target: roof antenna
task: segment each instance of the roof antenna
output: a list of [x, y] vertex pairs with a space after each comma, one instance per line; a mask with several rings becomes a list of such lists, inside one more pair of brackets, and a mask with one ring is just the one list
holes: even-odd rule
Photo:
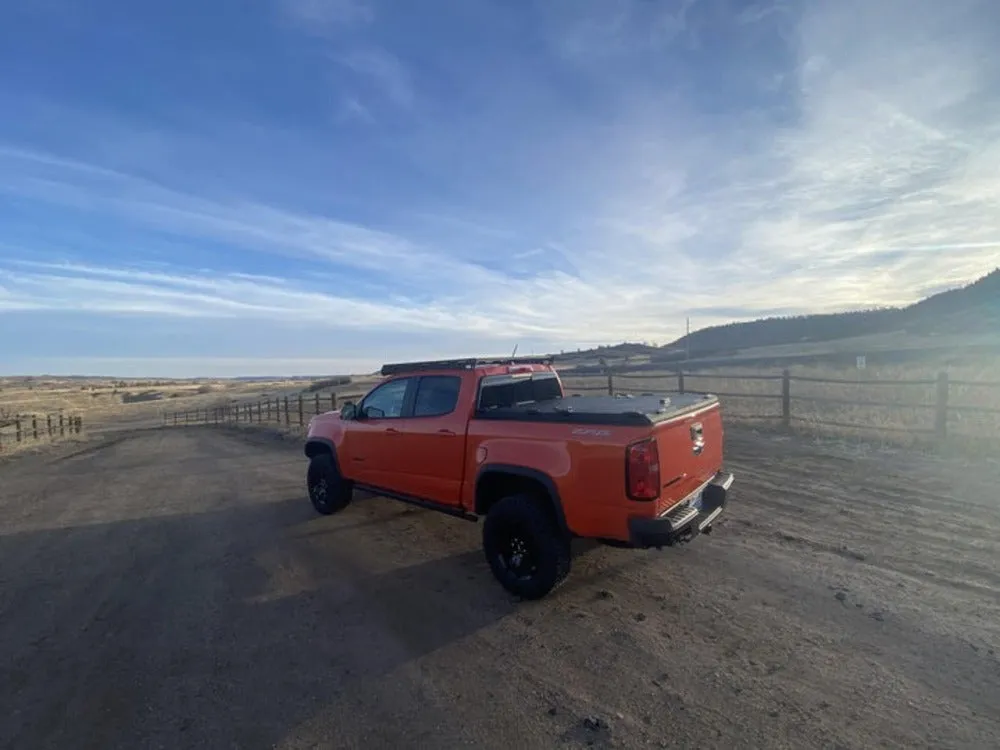
[[519, 344], [516, 344], [513, 350], [511, 357], [511, 359], [514, 359], [516, 355]]

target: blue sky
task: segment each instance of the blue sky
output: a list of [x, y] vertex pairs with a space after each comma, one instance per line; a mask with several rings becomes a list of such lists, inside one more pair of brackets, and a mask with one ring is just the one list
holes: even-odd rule
[[1000, 8], [989, 0], [766, 0], [516, 0], [223, 0], [150, 4], [121, 0], [34, 0], [0, 7], [0, 374], [41, 372], [179, 376], [362, 371], [399, 358], [559, 350], [627, 340], [668, 341], [682, 333], [686, 315], [699, 327], [739, 318], [912, 302], [929, 290], [970, 281], [1000, 265], [1000, 57], [995, 44]]

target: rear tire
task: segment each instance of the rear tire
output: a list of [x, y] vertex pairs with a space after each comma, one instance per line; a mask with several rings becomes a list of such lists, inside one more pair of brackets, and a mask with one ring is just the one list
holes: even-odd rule
[[351, 502], [353, 491], [353, 484], [341, 476], [332, 455], [324, 453], [312, 458], [307, 471], [307, 486], [310, 499], [315, 510], [320, 514], [329, 515], [344, 509]]
[[570, 539], [559, 528], [551, 512], [542, 501], [528, 495], [513, 495], [501, 499], [489, 510], [483, 528], [483, 546], [486, 557], [494, 576], [507, 591], [523, 599], [534, 600], [544, 597], [560, 584], [569, 574], [571, 563]]

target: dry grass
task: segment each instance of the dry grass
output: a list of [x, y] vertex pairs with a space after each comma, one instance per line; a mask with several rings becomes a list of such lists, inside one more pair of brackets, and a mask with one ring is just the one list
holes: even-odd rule
[[[0, 445], [5, 453], [18, 447], [13, 420], [14, 415], [22, 415], [22, 449], [34, 442], [30, 433], [30, 421], [33, 414], [44, 427], [47, 416], [82, 417], [85, 431], [93, 433], [113, 429], [157, 426], [173, 413], [199, 409], [211, 409], [234, 403], [255, 403], [265, 398], [294, 397], [316, 384], [306, 379], [281, 379], [270, 381], [212, 380], [135, 380], [59, 378], [0, 378]], [[309, 393], [308, 400], [316, 393], [329, 404], [329, 394], [359, 393], [369, 388], [372, 380], [360, 376], [350, 383]], [[41, 442], [48, 442], [48, 435], [41, 435]]]
[[[966, 364], [945, 366], [935, 363], [888, 366], [866, 369], [807, 366], [791, 367], [791, 413], [794, 427], [833, 435], [904, 444], [926, 441], [934, 431], [938, 372], [947, 371], [949, 380], [948, 434], [958, 439], [996, 439], [1000, 432], [1000, 360], [982, 360]], [[779, 423], [781, 415], [781, 368], [726, 367], [684, 374], [684, 390], [719, 393], [728, 419], [748, 422]], [[673, 392], [679, 388], [676, 372], [617, 373], [613, 379], [616, 393]], [[595, 393], [608, 391], [606, 376], [574, 377], [568, 371], [563, 378], [568, 392]]]

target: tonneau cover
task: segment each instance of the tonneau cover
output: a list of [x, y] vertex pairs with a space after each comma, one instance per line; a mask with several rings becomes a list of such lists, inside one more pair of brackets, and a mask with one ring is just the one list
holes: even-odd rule
[[714, 404], [718, 400], [714, 395], [695, 393], [677, 393], [668, 395], [617, 396], [577, 396], [489, 409], [478, 411], [475, 418], [534, 422], [634, 426], [653, 425], [673, 418], [688, 412]]

